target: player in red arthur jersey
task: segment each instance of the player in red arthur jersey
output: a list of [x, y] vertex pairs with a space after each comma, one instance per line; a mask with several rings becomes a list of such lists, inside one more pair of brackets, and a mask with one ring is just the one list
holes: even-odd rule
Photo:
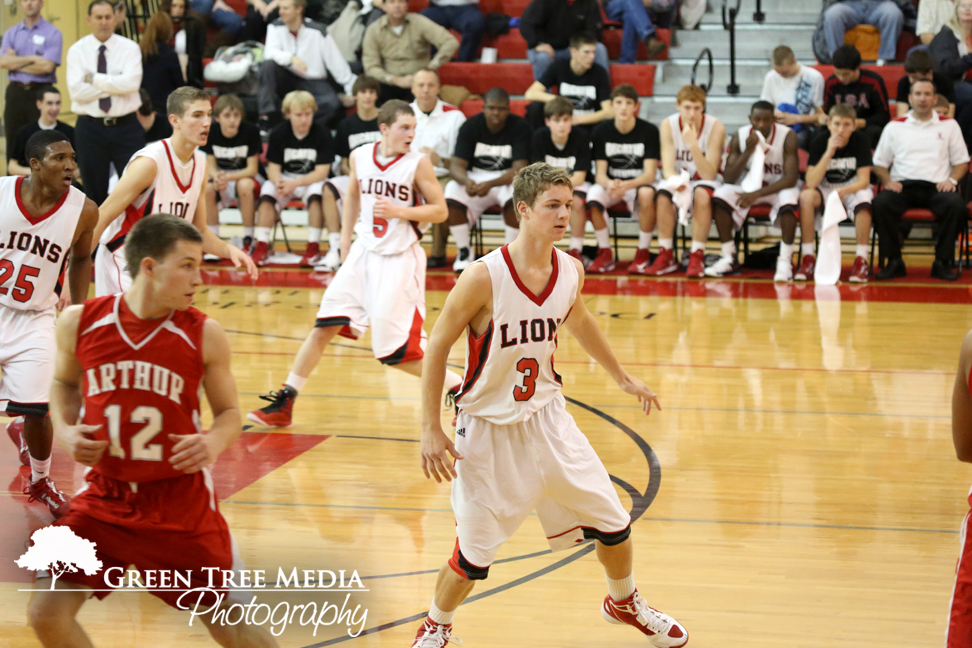
[[[57, 357], [51, 397], [51, 416], [56, 436], [75, 460], [87, 466], [85, 485], [66, 514], [55, 523], [94, 543], [103, 570], [90, 577], [83, 572], [63, 573], [52, 592], [42, 579], [29, 608], [30, 623], [44, 646], [91, 646], [90, 641], [74, 617], [91, 594], [103, 599], [110, 584], [103, 579], [106, 569], [134, 564], [138, 570], [192, 571], [191, 588], [209, 586], [204, 568], [241, 569], [229, 529], [218, 509], [209, 467], [242, 431], [235, 384], [230, 369], [230, 346], [220, 325], [189, 305], [201, 280], [202, 236], [190, 222], [170, 215], [154, 215], [138, 221], [126, 239], [126, 261], [134, 280], [128, 292], [93, 299], [65, 310], [57, 324]], [[258, 626], [213, 624], [212, 615], [202, 617], [214, 639], [223, 646], [276, 646], [270, 634]], [[214, 418], [209, 432], [201, 433], [199, 387], [205, 390]], [[182, 591], [149, 590], [174, 608]], [[84, 420], [77, 424], [83, 398]]]

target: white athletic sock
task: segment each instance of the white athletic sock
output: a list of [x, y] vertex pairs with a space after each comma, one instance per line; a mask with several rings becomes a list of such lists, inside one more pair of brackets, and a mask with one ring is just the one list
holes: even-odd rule
[[35, 483], [49, 475], [51, 463], [51, 456], [46, 460], [41, 461], [36, 459], [32, 456], [29, 457], [31, 468], [31, 483]]
[[792, 258], [795, 246], [792, 244], [788, 244], [781, 242], [780, 245], [780, 257], [787, 260], [788, 262], [792, 263]]
[[519, 230], [518, 228], [515, 228], [508, 225], [504, 225], [505, 237], [505, 243], [509, 244], [516, 240]]
[[338, 250], [340, 247], [341, 236], [340, 232], [334, 233], [333, 232], [328, 234], [329, 249]]
[[456, 611], [444, 612], [438, 608], [433, 600], [430, 606], [428, 617], [437, 624], [443, 625], [447, 625], [452, 623]]
[[571, 237], [569, 244], [569, 250], [575, 250], [580, 251], [583, 247], [584, 237]]
[[299, 392], [303, 389], [306, 384], [308, 379], [300, 376], [294, 373], [290, 373], [287, 378], [285, 385], [292, 387], [295, 391]]
[[267, 227], [255, 227], [255, 236], [257, 241], [265, 243], [269, 243], [271, 234], [271, 228]]
[[457, 248], [461, 249], [470, 247], [470, 227], [466, 223], [461, 225], [453, 225], [449, 227], [450, 232], [456, 244]]
[[659, 247], [664, 249], [673, 250], [674, 239], [672, 238], [659, 238]]
[[216, 236], [219, 237], [220, 233], [219, 235], [220, 228], [219, 224], [214, 224], [216, 225], [208, 225], [208, 229]]
[[[639, 231], [638, 249], [649, 249], [653, 238], [653, 232], [649, 232]], [[661, 239], [660, 242], [661, 245]]]
[[856, 247], [856, 256], [861, 257], [867, 258], [868, 256], [869, 248], [867, 244], [862, 245], [858, 244]]
[[248, 237], [253, 238], [255, 229], [254, 227], [250, 227], [244, 226], [243, 229], [244, 237]]
[[449, 391], [457, 389], [462, 384], [463, 380], [461, 376], [447, 369], [445, 378], [444, 387], [445, 391]]
[[599, 230], [595, 230], [595, 235], [598, 246], [600, 249], [609, 248], [610, 246], [610, 238], [609, 231], [607, 227]]
[[691, 246], [691, 252], [695, 252], [699, 250], [705, 250], [706, 246], [705, 242], [701, 242], [693, 240]]
[[308, 243], [317, 243], [319, 244], [323, 230], [322, 228], [308, 227]]
[[624, 600], [632, 596], [636, 588], [632, 571], [630, 575], [623, 579], [616, 580], [606, 577], [609, 593], [612, 599], [616, 602]]
[[726, 258], [734, 258], [736, 254], [736, 246], [734, 241], [729, 241], [721, 244], [722, 256]]
[[815, 243], [802, 243], [801, 246], [801, 254], [805, 256], [810, 255], [815, 255]]

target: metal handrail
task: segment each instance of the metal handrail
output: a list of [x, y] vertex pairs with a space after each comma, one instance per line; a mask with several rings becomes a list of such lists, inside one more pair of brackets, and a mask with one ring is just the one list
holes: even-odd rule
[[761, 0], [756, 0], [756, 10], [753, 15], [753, 21], [762, 24], [765, 20], [766, 16], [761, 7]]
[[[709, 48], [703, 48], [697, 57], [692, 67], [691, 78], [691, 83], [694, 85], [699, 85], [708, 94], [713, 84], [714, 78], [713, 54]], [[696, 84], [696, 79], [697, 69], [704, 56], [708, 58], [708, 66], [709, 76], [708, 83], [704, 85], [700, 84]]]
[[735, 31], [736, 19], [739, 13], [741, 5], [741, 0], [736, 0], [734, 7], [728, 7], [730, 0], [723, 0], [722, 9], [722, 20], [724, 28], [729, 31], [730, 84], [727, 87], [727, 91], [730, 95], [734, 96], [739, 94], [740, 88], [736, 81]]

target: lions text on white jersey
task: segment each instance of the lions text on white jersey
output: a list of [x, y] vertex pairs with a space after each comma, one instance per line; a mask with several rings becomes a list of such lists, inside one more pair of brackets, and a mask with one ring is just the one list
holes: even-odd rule
[[157, 173], [152, 184], [137, 196], [121, 215], [112, 222], [102, 235], [100, 243], [113, 252], [123, 245], [125, 236], [139, 219], [154, 213], [168, 213], [192, 222], [194, 217], [201, 188], [206, 181], [207, 173], [206, 154], [196, 148], [189, 163], [184, 163], [175, 155], [170, 139], [151, 143], [134, 154], [128, 164], [140, 157], [148, 157], [156, 162]]
[[418, 198], [414, 184], [417, 166], [425, 155], [411, 151], [389, 159], [380, 160], [379, 155], [380, 142], [360, 146], [352, 151], [351, 156], [354, 161], [360, 200], [360, 214], [355, 229], [357, 240], [369, 251], [384, 255], [390, 255], [404, 252], [421, 239], [423, 231], [419, 223], [399, 218], [387, 219], [375, 217], [374, 208], [378, 198], [382, 197], [394, 204], [409, 208], [417, 204]]
[[568, 255], [556, 249], [552, 252], [553, 271], [545, 289], [540, 295], [535, 295], [520, 281], [507, 247], [503, 246], [479, 259], [488, 268], [492, 289], [493, 314], [486, 329], [478, 338], [469, 333], [466, 356], [466, 369], [463, 384], [455, 401], [464, 412], [499, 425], [507, 425], [526, 421], [560, 394], [562, 382], [554, 367], [553, 355], [557, 347], [557, 333], [570, 312], [575, 301], [579, 280], [577, 269]]
[[61, 289], [60, 279], [66, 263], [80, 216], [85, 203], [85, 193], [71, 186], [52, 209], [45, 214], [35, 218], [29, 214], [21, 199], [21, 186], [26, 178], [19, 176], [0, 177], [0, 305], [17, 310], [43, 311], [53, 308], [57, 303]]
[[[770, 136], [765, 139], [769, 148], [765, 156], [763, 182], [764, 187], [781, 179], [783, 175], [784, 143], [791, 129], [783, 124], [773, 124]], [[738, 132], [738, 145], [741, 153], [746, 152], [746, 142], [752, 130], [752, 125], [742, 126]], [[746, 169], [750, 169], [752, 157], [747, 163]]]
[[[690, 148], [682, 138], [682, 130], [684, 126], [680, 114], [676, 113], [667, 118], [669, 122], [675, 153], [676, 174], [686, 170], [691, 180], [701, 180]], [[708, 114], [703, 114], [701, 127], [698, 139], [699, 147], [703, 153], [708, 153], [709, 141], [714, 125], [720, 121]]]

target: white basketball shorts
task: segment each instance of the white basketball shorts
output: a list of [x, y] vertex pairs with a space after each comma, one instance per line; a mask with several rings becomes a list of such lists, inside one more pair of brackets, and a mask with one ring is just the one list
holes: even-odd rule
[[[771, 224], [775, 224], [779, 211], [784, 208], [792, 208], [793, 214], [798, 214], [800, 187], [799, 185], [759, 199], [753, 205], [769, 205], [771, 209], [770, 214]], [[734, 231], [741, 229], [748, 215], [750, 208], [743, 208], [739, 206], [739, 196], [745, 192], [740, 185], [723, 185], [717, 189], [713, 195], [713, 200], [720, 200], [732, 208]]]
[[[474, 224], [486, 210], [495, 207], [503, 208], [506, 203], [512, 201], [513, 191], [512, 185], [506, 185], [494, 187], [484, 196], [470, 196], [466, 191], [465, 187], [454, 180], [450, 180], [446, 186], [444, 192], [445, 198], [459, 203], [466, 207], [468, 220], [470, 225]], [[486, 180], [477, 180], [473, 177], [474, 181], [481, 182]]]
[[311, 199], [315, 198], [320, 199], [323, 191], [324, 181], [314, 183], [297, 187], [292, 194], [284, 195], [279, 195], [275, 183], [268, 180], [261, 185], [260, 194], [261, 200], [266, 199], [272, 199], [275, 203], [278, 211], [283, 208], [292, 200], [299, 200], [307, 204]]
[[43, 311], [17, 310], [0, 306], [0, 411], [4, 410], [11, 415], [34, 415], [43, 416], [48, 413], [49, 392], [54, 373], [56, 345], [55, 335], [56, 315], [54, 308]]
[[[842, 203], [850, 219], [854, 221], [857, 211], [863, 209], [871, 210], [871, 203], [873, 199], [873, 191], [869, 186], [854, 193], [849, 194], [843, 197]], [[822, 216], [823, 211], [830, 194], [839, 190], [840, 187], [828, 187], [818, 186], [817, 189], [821, 197], [821, 205], [817, 208], [816, 213], [818, 217]]]
[[606, 210], [622, 202], [625, 204], [629, 212], [633, 215], [637, 214], [636, 206], [637, 204], [637, 189], [629, 189], [619, 198], [612, 198], [604, 187], [599, 184], [593, 184], [587, 192], [586, 199], [587, 204], [598, 203]]
[[127, 291], [132, 283], [132, 278], [127, 269], [127, 263], [125, 259], [125, 246], [123, 245], [111, 252], [105, 245], [99, 245], [94, 263], [95, 285], [95, 297], [101, 297]]

